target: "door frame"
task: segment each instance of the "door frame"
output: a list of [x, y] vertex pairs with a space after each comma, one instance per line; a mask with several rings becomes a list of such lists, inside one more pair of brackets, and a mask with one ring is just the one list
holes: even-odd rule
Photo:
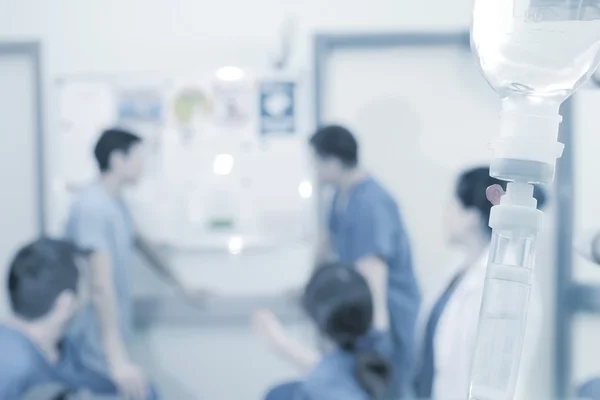
[[34, 152], [36, 160], [35, 170], [37, 171], [36, 183], [38, 195], [37, 203], [38, 221], [38, 229], [40, 236], [46, 233], [46, 224], [45, 201], [46, 197], [45, 178], [44, 114], [43, 107], [43, 90], [42, 75], [41, 44], [37, 41], [0, 41], [0, 58], [4, 56], [23, 56], [28, 58], [32, 64], [33, 70], [33, 93], [35, 120], [35, 136], [34, 140], [35, 144]]
[[[574, 153], [573, 143], [574, 125], [572, 108], [574, 101], [568, 100], [561, 107], [562, 122], [560, 126], [560, 141], [565, 144], [564, 152], [557, 165], [554, 187], [556, 206], [555, 213], [556, 223], [555, 246], [555, 290], [556, 290], [554, 327], [555, 331], [554, 377], [555, 381], [554, 388], [556, 398], [566, 398], [572, 389], [572, 352], [571, 348], [572, 338], [572, 316], [583, 309], [590, 303], [597, 299], [594, 307], [600, 314], [600, 288], [589, 293], [580, 289], [573, 279], [572, 265], [573, 255], [574, 197], [574, 165], [573, 161]], [[313, 45], [314, 78], [313, 95], [313, 106], [315, 129], [323, 124], [324, 105], [327, 76], [327, 65], [334, 52], [371, 49], [387, 49], [411, 47], [470, 46], [470, 33], [465, 32], [412, 32], [315, 34]], [[320, 212], [325, 209], [319, 195], [318, 204]]]

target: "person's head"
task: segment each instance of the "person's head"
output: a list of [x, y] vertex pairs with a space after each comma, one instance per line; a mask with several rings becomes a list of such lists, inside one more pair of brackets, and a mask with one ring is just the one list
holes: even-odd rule
[[[474, 239], [481, 238], [487, 240], [491, 234], [491, 229], [488, 224], [492, 205], [486, 196], [487, 187], [497, 184], [501, 185], [505, 190], [506, 183], [490, 176], [489, 166], [480, 166], [463, 171], [459, 176], [456, 183], [453, 195], [447, 208], [445, 218], [445, 223], [450, 243], [454, 245], [463, 245]], [[543, 208], [545, 201], [545, 196], [543, 190], [536, 186], [534, 192], [534, 196], [537, 200], [539, 209]]]
[[143, 161], [142, 141], [140, 137], [126, 130], [113, 128], [106, 130], [101, 134], [94, 148], [94, 154], [99, 168], [102, 174], [109, 174], [113, 175], [125, 183], [133, 183], [137, 181], [142, 173]]
[[374, 313], [374, 306], [371, 291], [365, 279], [355, 269], [352, 265], [336, 263], [323, 266], [317, 269], [306, 286], [303, 297], [303, 305], [306, 312], [316, 325], [321, 333], [342, 349], [356, 355], [356, 368], [355, 372], [357, 380], [372, 397], [377, 399], [381, 397], [388, 386], [391, 375], [391, 365], [369, 345], [367, 338], [372, 329]]
[[356, 139], [350, 131], [342, 126], [330, 125], [317, 130], [310, 139], [310, 144], [315, 154], [317, 172], [321, 181], [325, 183], [337, 184], [343, 178], [348, 171], [354, 169], [358, 164], [358, 144]]
[[42, 320], [55, 324], [62, 328], [68, 323], [78, 308], [77, 294], [79, 279], [79, 271], [77, 265], [77, 259], [82, 253], [69, 242], [47, 238], [41, 238], [20, 248], [10, 263], [8, 279], [8, 290], [11, 307], [15, 316], [24, 321], [31, 322]]

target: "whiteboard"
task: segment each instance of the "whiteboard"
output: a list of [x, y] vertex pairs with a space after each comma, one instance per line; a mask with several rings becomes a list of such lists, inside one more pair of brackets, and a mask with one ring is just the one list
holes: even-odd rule
[[55, 206], [53, 221], [63, 225], [74, 190], [97, 178], [98, 173], [93, 156], [93, 147], [101, 131], [110, 126], [123, 126], [141, 135], [144, 139], [147, 157], [145, 175], [139, 184], [126, 193], [139, 228], [149, 239], [173, 248], [189, 250], [233, 250], [263, 248], [313, 241], [315, 204], [312, 195], [313, 175], [310, 167], [306, 136], [309, 132], [306, 110], [306, 79], [299, 73], [259, 73], [244, 71], [244, 78], [229, 82], [216, 79], [213, 73], [196, 76], [134, 78], [124, 75], [80, 77], [63, 77], [57, 83], [59, 122], [57, 152], [51, 155], [56, 166], [51, 192]]

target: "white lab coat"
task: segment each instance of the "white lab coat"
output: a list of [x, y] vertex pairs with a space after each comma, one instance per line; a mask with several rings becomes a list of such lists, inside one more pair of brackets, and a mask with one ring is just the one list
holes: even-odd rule
[[[467, 398], [472, 360], [477, 332], [477, 327], [485, 277], [488, 254], [487, 250], [475, 264], [467, 268], [466, 272], [456, 288], [443, 311], [437, 326], [434, 339], [434, 356], [435, 372], [433, 386], [433, 400], [463, 400]], [[527, 329], [519, 373], [519, 383], [517, 389], [517, 399], [526, 399], [525, 388], [526, 378], [531, 372], [542, 325], [542, 303], [537, 289], [532, 291], [528, 315]], [[430, 309], [445, 290], [450, 280], [448, 280], [424, 307], [420, 324], [422, 332], [427, 321]], [[455, 276], [460, 268], [454, 268], [449, 279]]]

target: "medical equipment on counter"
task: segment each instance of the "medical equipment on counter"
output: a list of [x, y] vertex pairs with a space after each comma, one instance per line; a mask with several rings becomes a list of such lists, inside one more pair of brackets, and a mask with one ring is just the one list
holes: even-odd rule
[[559, 106], [584, 82], [592, 75], [600, 62], [600, 0], [475, 0], [471, 37], [472, 49], [477, 56], [481, 72], [502, 100], [500, 137], [492, 143], [494, 157], [489, 171], [492, 176], [510, 182], [500, 204], [492, 208], [490, 222], [493, 232], [480, 315], [469, 393], [469, 400], [512, 400], [515, 393], [526, 323], [535, 256], [535, 243], [542, 224], [542, 212], [536, 209], [532, 183], [549, 183], [553, 181], [556, 159], [562, 155], [563, 145], [557, 141], [560, 121]]

